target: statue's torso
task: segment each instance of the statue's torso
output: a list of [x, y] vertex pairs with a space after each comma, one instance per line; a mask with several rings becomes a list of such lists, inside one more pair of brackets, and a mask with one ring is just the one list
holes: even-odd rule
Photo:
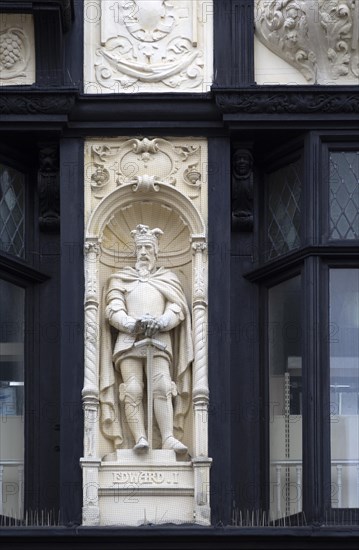
[[125, 297], [127, 308], [127, 314], [135, 318], [139, 318], [146, 314], [148, 314], [157, 317], [163, 314], [165, 310], [166, 301], [163, 295], [147, 281], [143, 280], [139, 280], [129, 286], [125, 295]]

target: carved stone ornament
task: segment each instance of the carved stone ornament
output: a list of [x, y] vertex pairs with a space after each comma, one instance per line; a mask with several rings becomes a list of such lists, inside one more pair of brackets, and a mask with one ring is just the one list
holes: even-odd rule
[[32, 84], [35, 80], [35, 59], [33, 17], [26, 14], [4, 14], [3, 12], [0, 16], [0, 86], [24, 84]]
[[255, 17], [257, 38], [271, 51], [298, 70], [309, 84], [359, 84], [359, 0], [256, 0], [256, 8]]
[[[165, 138], [145, 136], [134, 138], [123, 137], [88, 139], [85, 145], [85, 239], [84, 247], [85, 272], [85, 354], [83, 398], [84, 416], [84, 453], [81, 463], [83, 474], [83, 525], [133, 525], [172, 523], [210, 524], [209, 476], [211, 460], [208, 456], [208, 397], [207, 339], [202, 331], [208, 326], [207, 193], [207, 141], [202, 138]], [[127, 500], [129, 485], [136, 487], [136, 499]], [[148, 41], [155, 41], [157, 32], [145, 36]], [[158, 32], [165, 33], [167, 27], [158, 27]], [[130, 30], [137, 34], [137, 25]]]
[[114, 3], [103, 0], [85, 1], [85, 93], [123, 93], [179, 91], [206, 92], [210, 87], [212, 79], [212, 0], [120, 0]]

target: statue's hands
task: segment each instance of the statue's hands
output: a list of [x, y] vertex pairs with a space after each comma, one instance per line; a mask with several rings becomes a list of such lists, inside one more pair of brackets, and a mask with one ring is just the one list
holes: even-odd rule
[[162, 328], [162, 326], [159, 320], [150, 315], [146, 314], [140, 319], [143, 330], [146, 337], [151, 337], [156, 333]]

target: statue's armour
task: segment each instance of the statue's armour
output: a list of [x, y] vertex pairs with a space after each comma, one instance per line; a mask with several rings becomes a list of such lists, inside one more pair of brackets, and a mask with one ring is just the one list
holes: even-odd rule
[[[167, 307], [176, 312], [178, 315], [182, 314], [181, 309], [178, 305], [167, 302], [164, 295], [146, 279], [139, 278], [133, 282], [122, 283], [122, 290], [116, 287], [116, 283], [112, 286], [110, 292], [111, 297], [108, 308], [113, 311], [123, 310], [130, 317], [137, 319], [147, 314], [157, 318], [164, 314]], [[134, 343], [144, 338], [144, 335], [134, 335], [119, 331], [114, 348], [113, 360], [117, 368], [117, 363], [124, 358], [137, 357], [143, 357], [144, 350], [138, 349], [133, 347]], [[171, 336], [168, 331], [156, 333], [155, 338], [163, 343], [166, 347], [164, 351], [156, 350], [154, 356], [163, 356], [172, 361], [172, 347]]]
[[140, 280], [132, 283], [125, 295], [126, 309], [127, 307], [127, 314], [132, 317], [137, 318], [141, 317], [145, 314], [151, 315], [157, 318], [165, 312], [166, 300], [162, 294], [145, 280]]

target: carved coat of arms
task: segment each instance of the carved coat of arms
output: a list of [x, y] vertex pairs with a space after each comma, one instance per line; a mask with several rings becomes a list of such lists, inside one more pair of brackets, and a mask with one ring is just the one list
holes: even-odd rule
[[123, 0], [115, 3], [101, 2], [101, 29], [100, 46], [96, 51], [95, 76], [98, 83], [110, 92], [126, 92], [149, 91], [159, 86], [168, 91], [180, 88], [192, 89], [198, 87], [203, 81], [203, 52], [199, 47], [200, 9], [197, 0]]

